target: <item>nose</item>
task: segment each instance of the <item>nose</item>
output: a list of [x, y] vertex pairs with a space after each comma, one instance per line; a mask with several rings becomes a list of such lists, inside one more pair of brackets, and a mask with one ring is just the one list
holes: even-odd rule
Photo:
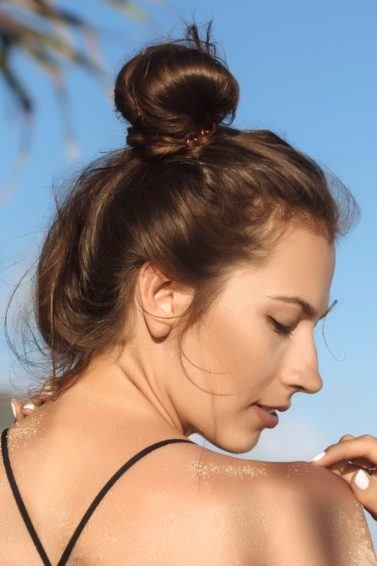
[[293, 388], [305, 391], [309, 394], [313, 394], [319, 392], [323, 386], [323, 381], [319, 372], [318, 363], [318, 357], [316, 347], [314, 342], [311, 338], [309, 346], [307, 341], [298, 346], [295, 352], [291, 352], [289, 358], [286, 362], [284, 369], [281, 373], [283, 382]]

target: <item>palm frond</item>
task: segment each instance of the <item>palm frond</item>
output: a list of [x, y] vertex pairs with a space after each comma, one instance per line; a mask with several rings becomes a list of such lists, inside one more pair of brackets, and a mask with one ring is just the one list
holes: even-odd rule
[[145, 20], [149, 15], [142, 9], [133, 3], [129, 2], [129, 0], [101, 0], [107, 3], [112, 5], [119, 10], [121, 10], [124, 14], [129, 16], [134, 19], [140, 21]]
[[[68, 62], [95, 75], [109, 92], [112, 85], [104, 63], [95, 27], [72, 10], [56, 6], [54, 0], [8, 0], [8, 2], [0, 2], [0, 73], [24, 116], [24, 124], [26, 128], [30, 127], [31, 119], [35, 112], [35, 108], [27, 87], [18, 76], [13, 64], [12, 55], [14, 51], [22, 52], [34, 62], [42, 71], [47, 73], [58, 98], [59, 106], [64, 114], [63, 125], [65, 129], [66, 146], [71, 153], [76, 144], [69, 109], [69, 99], [62, 72], [63, 64]], [[116, 9], [131, 18], [139, 20], [145, 19], [147, 13], [128, 0], [102, 0], [112, 9]], [[25, 152], [29, 151], [30, 136], [23, 132], [22, 139], [16, 158], [18, 175], [20, 171], [20, 163], [25, 163]], [[82, 34], [86, 42], [87, 52], [77, 49], [71, 34], [72, 29]], [[7, 186], [6, 192], [10, 195], [10, 190]]]
[[53, 21], [53, 20], [61, 22], [71, 26], [81, 26], [84, 21], [74, 13], [63, 8], [58, 8], [50, 2], [39, 0], [12, 0], [12, 4], [15, 6], [19, 6], [28, 12], [33, 16], [38, 15], [44, 19]]
[[9, 54], [10, 48], [10, 42], [0, 36], [0, 72], [8, 86], [13, 93], [17, 101], [20, 105], [24, 113], [28, 113], [33, 111], [33, 105], [27, 90], [23, 85], [20, 80], [10, 66]]

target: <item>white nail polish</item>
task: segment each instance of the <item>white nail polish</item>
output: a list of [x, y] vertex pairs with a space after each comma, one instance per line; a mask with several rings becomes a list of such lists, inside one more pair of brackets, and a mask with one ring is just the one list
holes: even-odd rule
[[362, 470], [360, 469], [357, 473], [355, 477], [355, 483], [359, 489], [364, 490], [368, 487], [369, 483], [369, 479], [367, 474]]
[[11, 406], [14, 417], [15, 419], [16, 417], [16, 411], [13, 400], [11, 400]]
[[23, 408], [30, 409], [35, 409], [35, 404], [32, 402], [28, 402], [23, 405]]
[[311, 462], [315, 462], [323, 458], [323, 457], [327, 454], [323, 451], [312, 459]]

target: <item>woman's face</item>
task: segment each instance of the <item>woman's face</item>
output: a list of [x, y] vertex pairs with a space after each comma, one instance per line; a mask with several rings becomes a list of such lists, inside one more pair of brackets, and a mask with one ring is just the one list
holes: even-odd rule
[[[225, 288], [203, 319], [182, 336], [182, 365], [174, 372], [167, 368], [167, 386], [170, 398], [187, 433], [198, 432], [219, 448], [235, 453], [246, 452], [256, 445], [261, 431], [265, 428], [256, 405], [279, 406], [289, 405], [294, 392], [317, 393], [322, 387], [323, 383], [318, 370], [317, 352], [313, 336], [314, 327], [328, 308], [330, 289], [335, 267], [335, 249], [324, 237], [306, 229], [291, 226], [279, 241], [269, 261], [264, 267], [239, 269], [235, 271]], [[313, 313], [306, 312], [294, 298], [301, 299], [312, 306]], [[279, 300], [276, 296], [288, 298]]]
[[[187, 435], [197, 432], [221, 449], [235, 453], [247, 452], [257, 444], [261, 432], [265, 427], [256, 404], [271, 406], [289, 405], [294, 392], [316, 393], [322, 388], [313, 333], [315, 325], [328, 308], [330, 289], [335, 266], [335, 250], [324, 237], [309, 230], [291, 225], [280, 239], [268, 261], [263, 267], [245, 267], [235, 270], [222, 291], [204, 317], [180, 336], [180, 320], [192, 298], [192, 290], [166, 278], [151, 264], [146, 264], [140, 271], [137, 288], [137, 303], [143, 308], [137, 309], [136, 332], [117, 357], [99, 357], [92, 365], [86, 379], [80, 379], [68, 392], [68, 405], [72, 408], [74, 395], [78, 396], [78, 405], [82, 411], [82, 398], [93, 399], [94, 415], [110, 413], [113, 423], [118, 417], [120, 422], [128, 419], [131, 427], [141, 427], [142, 420], [157, 435], [167, 430], [169, 434], [183, 433]], [[300, 298], [312, 307], [313, 315], [305, 311], [293, 297]], [[283, 326], [292, 332], [289, 336], [284, 331]], [[276, 296], [288, 298], [279, 301]]]

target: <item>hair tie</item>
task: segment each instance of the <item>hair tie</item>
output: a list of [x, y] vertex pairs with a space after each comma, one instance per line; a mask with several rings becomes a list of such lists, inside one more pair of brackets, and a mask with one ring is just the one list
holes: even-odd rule
[[211, 127], [209, 129], [205, 129], [203, 128], [199, 131], [198, 135], [186, 135], [185, 140], [187, 145], [190, 146], [196, 141], [203, 138], [212, 133], [216, 130], [217, 126], [216, 122], [213, 122]]

